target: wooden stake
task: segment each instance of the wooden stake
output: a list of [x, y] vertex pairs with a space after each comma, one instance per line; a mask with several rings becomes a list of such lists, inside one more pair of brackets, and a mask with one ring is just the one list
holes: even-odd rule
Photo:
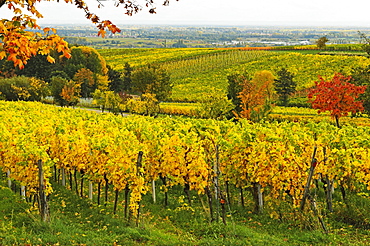
[[318, 211], [315, 199], [309, 194], [307, 194], [307, 197], [311, 203], [312, 209], [315, 215], [316, 216], [317, 216], [320, 223], [325, 233], [328, 233], [328, 231], [323, 220]]
[[10, 176], [10, 170], [7, 170], [7, 174], [8, 184], [8, 188], [11, 189], [12, 187], [12, 182]]
[[91, 200], [93, 200], [93, 185], [92, 181], [89, 181], [89, 189], [88, 198]]
[[50, 213], [49, 206], [48, 204], [46, 195], [44, 189], [45, 191], [44, 178], [44, 174], [42, 160], [39, 160], [38, 162], [39, 176], [39, 197], [40, 205], [39, 203], [40, 213], [42, 221], [46, 222], [50, 222]]
[[66, 184], [65, 169], [63, 168], [61, 169], [62, 175], [62, 186], [64, 186], [65, 188]]
[[314, 170], [315, 168], [317, 163], [317, 159], [315, 158], [317, 149], [317, 145], [316, 147], [315, 145], [313, 154], [312, 156], [310, 170], [309, 174], [304, 191], [304, 192], [300, 207], [300, 210], [303, 211], [305, 204], [308, 193], [309, 195], [309, 190], [312, 178], [314, 174]]
[[254, 182], [253, 184], [252, 191], [255, 203], [255, 209], [254, 207], [255, 213], [263, 213], [263, 197], [261, 184]]
[[218, 223], [219, 219], [219, 215], [220, 195], [219, 178], [220, 171], [219, 170], [219, 158], [218, 145], [216, 145], [215, 148], [215, 153], [216, 157], [215, 159], [214, 168], [213, 166], [215, 176], [214, 179], [215, 198], [216, 204], [216, 215], [217, 213], [216, 220]]
[[26, 199], [26, 187], [23, 185], [22, 184], [20, 189], [21, 193], [21, 197], [22, 199]]
[[[142, 162], [143, 152], [141, 151], [140, 150], [138, 154], [137, 165], [137, 174], [138, 176], [142, 176], [141, 170], [142, 166]], [[136, 220], [136, 226], [140, 225], [139, 224], [140, 210], [140, 202], [139, 200], [138, 205]]]
[[[332, 201], [332, 191], [334, 180], [330, 180], [326, 174], [325, 183], [326, 181], [326, 196], [327, 208], [329, 212], [333, 212]], [[323, 165], [326, 165], [326, 159], [327, 161], [326, 153], [326, 149], [324, 146], [323, 150], [324, 158]]]
[[156, 189], [155, 180], [152, 180], [152, 194], [153, 202], [155, 205], [156, 201]]

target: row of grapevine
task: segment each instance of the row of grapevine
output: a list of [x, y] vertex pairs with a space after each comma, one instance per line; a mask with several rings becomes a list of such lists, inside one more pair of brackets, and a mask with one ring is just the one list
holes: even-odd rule
[[332, 56], [312, 55], [305, 55], [297, 53], [288, 53], [278, 54], [271, 51], [255, 50], [225, 49], [146, 49], [133, 52], [129, 49], [114, 49], [112, 50], [101, 50], [99, 51], [104, 57], [109, 65], [118, 70], [122, 70], [125, 62], [129, 62], [133, 66], [141, 66], [150, 63], [154, 63], [161, 64], [169, 73], [174, 86], [172, 95], [170, 101], [196, 102], [201, 100], [202, 94], [210, 91], [210, 89], [216, 88], [226, 92], [227, 84], [227, 75], [237, 71], [248, 72], [252, 77], [255, 72], [263, 70], [268, 70], [275, 74], [284, 66], [288, 71], [294, 74], [294, 78], [298, 85], [297, 89], [302, 90], [313, 86], [319, 75], [330, 78], [334, 73], [339, 72], [345, 75], [350, 75], [354, 68], [369, 66], [370, 62], [367, 58], [358, 56], [346, 56], [336, 55]]
[[100, 54], [104, 57], [109, 65], [118, 71], [122, 71], [124, 69], [124, 65], [127, 61], [132, 67], [138, 67], [143, 66], [147, 64], [168, 62], [174, 60], [180, 60], [207, 54], [220, 53], [225, 52], [222, 50], [207, 48], [176, 48], [166, 49], [160, 48], [162, 49], [102, 49], [98, 50]]
[[[130, 191], [129, 205], [132, 211], [137, 211], [143, 195], [147, 193], [154, 182], [162, 180], [164, 192], [170, 191], [172, 186], [182, 186], [187, 194], [191, 189], [200, 194], [211, 194], [216, 176], [221, 188], [227, 184], [243, 189], [249, 187], [258, 187], [264, 198], [268, 212], [274, 215], [280, 203], [286, 202], [297, 208], [302, 198], [314, 147], [318, 149], [316, 156], [318, 163], [314, 178], [330, 180], [347, 191], [363, 191], [370, 188], [370, 143], [367, 137], [370, 133], [370, 128], [346, 126], [340, 129], [326, 123], [274, 123], [252, 124], [246, 121], [235, 123], [227, 121], [176, 119], [170, 118], [120, 117], [109, 114], [99, 114], [77, 110], [59, 108], [33, 103], [10, 103], [0, 102], [0, 154], [0, 166], [3, 172], [10, 172], [9, 178], [18, 181], [27, 187], [28, 196], [37, 191], [37, 161], [42, 160], [45, 164], [45, 183], [48, 193], [53, 192], [49, 181], [53, 166], [72, 176], [77, 174], [93, 183], [112, 185], [117, 192], [124, 190]], [[222, 197], [230, 202], [234, 199], [231, 194]], [[142, 160], [138, 166], [138, 153], [143, 153]], [[215, 168], [217, 163], [221, 176]], [[227, 192], [222, 188], [222, 194]]]
[[361, 44], [331, 44], [327, 45], [323, 48], [318, 48], [317, 45], [306, 45], [286, 46], [281, 46], [267, 47], [270, 48], [272, 50], [312, 50], [331, 51], [363, 51], [363, 45]]
[[351, 75], [352, 69], [360, 67], [361, 69], [370, 65], [370, 60], [364, 57], [350, 56], [332, 56], [310, 55], [311, 54], [304, 55], [297, 53], [288, 53], [274, 56], [262, 57], [259, 59], [240, 66], [237, 70], [242, 70], [247, 72], [252, 75], [256, 72], [262, 70], [268, 70], [275, 74], [282, 68], [285, 67], [290, 72], [294, 74], [294, 79], [297, 83], [297, 90], [300, 90], [314, 86], [314, 81], [318, 81], [318, 75], [325, 77], [330, 78], [336, 73], [341, 73], [345, 75]]
[[245, 63], [268, 54], [267, 52], [244, 51], [236, 50], [230, 50], [226, 52], [197, 56], [191, 59], [186, 59], [169, 62], [163, 64], [162, 67], [166, 69], [171, 75], [171, 78], [176, 81], [178, 79], [189, 77], [193, 75], [202, 73], [206, 73], [211, 70], [216, 70], [225, 68], [243, 63]]

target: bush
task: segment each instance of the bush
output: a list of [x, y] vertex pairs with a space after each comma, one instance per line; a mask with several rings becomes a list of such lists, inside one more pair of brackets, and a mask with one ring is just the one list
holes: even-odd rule
[[23, 100], [24, 101], [41, 101], [41, 99], [49, 95], [49, 91], [47, 87], [47, 82], [31, 77], [17, 76], [18, 77], [6, 78], [0, 80], [0, 98], [4, 100], [13, 101]]

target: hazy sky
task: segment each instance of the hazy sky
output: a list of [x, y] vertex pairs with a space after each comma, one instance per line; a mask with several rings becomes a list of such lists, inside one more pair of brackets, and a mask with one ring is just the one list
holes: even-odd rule
[[[131, 17], [124, 14], [123, 6], [117, 8], [113, 6], [115, 1], [102, 1], [105, 7], [97, 9], [98, 2], [94, 0], [86, 0], [91, 11], [97, 14], [103, 19], [107, 19], [111, 20], [116, 24], [203, 24], [247, 25], [311, 25], [358, 26], [358, 25], [370, 27], [370, 17], [367, 12], [370, 8], [370, 1], [366, 0], [308, 0], [304, 1], [296, 0], [262, 0], [258, 1], [246, 0], [171, 0], [170, 6], [165, 7], [161, 6], [162, 0], [154, 0], [157, 4], [157, 14], [153, 15], [148, 13], [148, 9], [144, 8], [142, 12]], [[44, 18], [38, 21], [42, 24], [83, 23], [90, 23], [84, 19], [84, 12], [71, 4], [51, 2], [36, 3]], [[8, 10], [3, 7], [0, 11], [0, 17], [7, 17]], [[139, 3], [144, 0], [138, 0]]]

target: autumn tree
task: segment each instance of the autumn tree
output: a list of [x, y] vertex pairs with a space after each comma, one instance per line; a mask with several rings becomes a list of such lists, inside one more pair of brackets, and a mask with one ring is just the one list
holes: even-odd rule
[[121, 97], [116, 93], [112, 91], [102, 91], [98, 89], [93, 93], [92, 92], [93, 98], [93, 104], [100, 106], [100, 107], [103, 113], [105, 109], [106, 109], [115, 114], [118, 114], [120, 110], [120, 105], [122, 101]]
[[242, 91], [238, 95], [241, 101], [241, 112], [235, 115], [240, 118], [245, 118], [254, 121], [259, 121], [265, 117], [271, 112], [272, 106], [272, 102], [274, 94], [273, 87], [273, 83], [275, 78], [271, 72], [266, 70], [262, 71], [256, 72], [252, 80], [248, 81], [248, 80], [244, 81], [243, 87]]
[[250, 80], [249, 75], [246, 73], [240, 74], [242, 73], [235, 73], [227, 76], [228, 84], [227, 92], [227, 96], [231, 101], [234, 106], [234, 110], [236, 113], [240, 113], [242, 109], [241, 108], [241, 101], [239, 95], [243, 88], [243, 86], [246, 82]]
[[228, 99], [224, 92], [218, 89], [210, 89], [209, 92], [205, 93], [204, 94], [198, 106], [196, 111], [199, 117], [204, 118], [221, 119], [225, 119], [234, 107], [232, 101]]
[[80, 68], [76, 73], [73, 78], [74, 81], [80, 85], [81, 89], [81, 97], [86, 98], [90, 97], [91, 93], [92, 93], [97, 89], [96, 86], [94, 75], [94, 73], [90, 70], [86, 68]]
[[317, 40], [315, 42], [318, 48], [321, 49], [325, 48], [326, 47], [326, 43], [329, 41], [326, 36], [322, 36], [324, 37], [321, 37]]
[[173, 86], [170, 80], [170, 77], [167, 71], [156, 65], [147, 65], [147, 66], [139, 68], [132, 72], [131, 78], [132, 84], [132, 90], [137, 93], [142, 94], [148, 93], [155, 94], [157, 99], [160, 101], [164, 100], [170, 95]]
[[293, 79], [293, 74], [289, 72], [286, 68], [283, 68], [277, 72], [277, 74], [278, 78], [274, 79], [274, 88], [279, 98], [279, 101], [283, 104], [281, 105], [287, 106], [288, 102], [289, 96], [295, 92], [297, 84], [296, 83]]
[[108, 71], [105, 59], [97, 52], [97, 50], [91, 47], [80, 46], [78, 47], [71, 47], [71, 53], [72, 57], [69, 59], [63, 59], [61, 61], [63, 69], [69, 76], [72, 79], [79, 69], [84, 68], [88, 69], [95, 74], [107, 75]]
[[41, 55], [39, 54], [30, 58], [27, 62], [23, 69], [16, 68], [15, 70], [15, 74], [19, 76], [19, 75], [29, 77], [35, 77], [45, 81], [50, 81], [51, 75], [54, 71], [59, 71], [63, 70], [62, 64], [59, 61], [59, 54], [55, 52], [51, 52], [49, 55], [55, 59], [55, 62], [53, 63], [48, 62], [45, 55]]
[[54, 100], [58, 105], [63, 106], [73, 106], [77, 104], [79, 100], [80, 96], [81, 89], [79, 84], [72, 80], [65, 79], [60, 77], [52, 77], [51, 80], [51, 95], [53, 96]]
[[318, 109], [318, 113], [329, 111], [332, 117], [335, 119], [337, 127], [340, 128], [339, 119], [344, 116], [347, 116], [350, 112], [353, 114], [360, 112], [364, 110], [362, 102], [357, 100], [360, 95], [365, 92], [367, 86], [357, 86], [349, 82], [352, 80], [351, 76], [345, 76], [337, 72], [331, 80], [326, 81], [323, 77], [319, 76], [319, 81], [315, 81], [315, 87], [311, 89], [308, 95], [309, 101], [314, 109]]
[[[23, 68], [30, 58], [38, 54], [45, 55], [47, 60], [52, 63], [56, 61], [50, 54], [54, 49], [63, 56], [69, 58], [70, 56], [70, 50], [66, 41], [62, 38], [56, 35], [56, 30], [52, 28], [41, 28], [37, 23], [37, 19], [43, 18], [37, 7], [36, 3], [41, 2], [38, 0], [0, 0], [0, 8], [5, 7], [15, 15], [10, 19], [0, 19], [0, 60], [7, 58], [7, 60], [12, 61], [16, 67]], [[74, 4], [76, 8], [81, 9], [85, 12], [85, 17], [93, 23], [98, 28], [98, 35], [104, 37], [107, 31], [113, 33], [120, 32], [119, 28], [108, 20], [102, 20], [95, 14], [90, 11], [87, 3], [83, 0], [63, 0], [69, 4]], [[127, 15], [132, 15], [142, 10], [144, 6], [148, 8], [150, 13], [155, 13], [154, 0], [143, 0], [141, 6], [139, 1], [134, 1], [120, 0], [115, 3], [116, 7], [123, 6]], [[168, 5], [170, 0], [162, 0], [163, 5]], [[95, 2], [100, 7], [104, 7], [100, 1]], [[23, 13], [27, 10], [27, 14]]]

